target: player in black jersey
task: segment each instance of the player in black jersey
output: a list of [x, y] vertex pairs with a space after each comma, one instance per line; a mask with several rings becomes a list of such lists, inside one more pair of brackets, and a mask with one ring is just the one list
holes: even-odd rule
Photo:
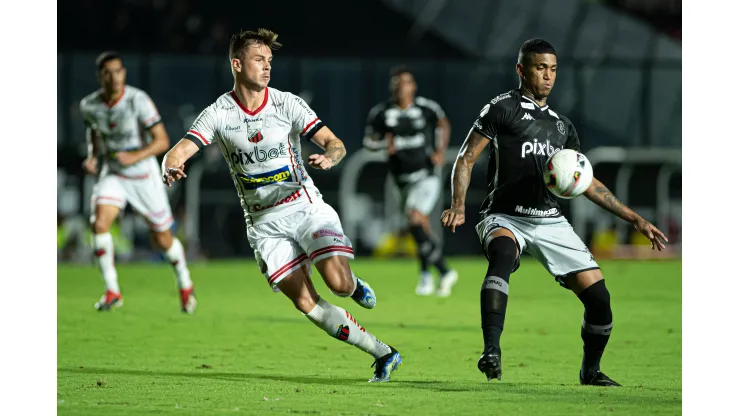
[[[564, 148], [580, 151], [579, 139], [573, 124], [563, 115], [548, 107], [546, 101], [556, 79], [557, 58], [554, 48], [545, 40], [533, 39], [525, 42], [520, 49], [516, 69], [520, 79], [519, 88], [497, 96], [483, 107], [461, 148], [452, 175], [453, 194], [451, 208], [442, 212], [442, 225], [453, 230], [465, 222], [465, 198], [473, 165], [481, 152], [489, 145], [488, 196], [481, 207], [481, 221], [475, 226], [489, 263], [480, 298], [484, 351], [478, 362], [478, 368], [490, 379], [502, 377], [500, 342], [508, 297], [509, 276], [518, 268], [520, 251], [526, 251], [538, 260], [562, 286], [573, 291], [584, 305], [585, 311], [582, 323], [583, 357], [580, 375], [581, 384], [604, 386], [620, 386], [600, 371], [600, 361], [612, 329], [612, 314], [609, 294], [599, 267], [590, 252], [563, 216], [557, 201], [547, 190], [543, 178], [543, 166], [550, 155]], [[667, 239], [660, 230], [620, 202], [600, 181], [595, 178], [584, 195], [593, 202], [631, 224], [651, 241], [653, 249], [663, 250]]]
[[[450, 134], [450, 125], [445, 113], [436, 102], [416, 95], [417, 85], [409, 68], [403, 66], [392, 69], [390, 84], [392, 96], [389, 100], [377, 104], [370, 110], [367, 120], [364, 146], [371, 150], [387, 149], [389, 156], [389, 169], [402, 197], [402, 207], [408, 219], [409, 229], [417, 244], [421, 269], [421, 276], [415, 292], [420, 295], [431, 295], [434, 291], [434, 282], [428, 269], [431, 264], [438, 269], [440, 276], [438, 295], [444, 297], [449, 296], [452, 288], [458, 278], [457, 272], [448, 268], [443, 257], [441, 244], [433, 237], [429, 222], [429, 215], [437, 202], [441, 191], [441, 182], [435, 170], [443, 165]], [[437, 128], [441, 131], [437, 144]]]

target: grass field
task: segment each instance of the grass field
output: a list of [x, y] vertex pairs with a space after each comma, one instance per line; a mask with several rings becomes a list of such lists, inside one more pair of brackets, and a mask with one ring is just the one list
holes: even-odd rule
[[120, 265], [119, 278], [126, 305], [107, 314], [94, 311], [93, 304], [103, 292], [102, 281], [94, 267], [58, 266], [58, 414], [113, 415], [177, 414], [209, 415], [222, 414], [411, 415], [434, 414], [465, 415], [681, 414], [681, 262], [601, 262], [612, 298], [614, 329], [601, 369], [625, 387], [608, 389], [577, 385], [581, 354], [580, 328], [583, 308], [577, 298], [557, 285], [537, 263], [525, 262], [511, 278], [506, 327], [503, 338], [503, 381], [486, 382], [475, 366], [482, 349], [479, 309], [479, 289], [487, 265], [479, 259], [458, 258], [450, 262], [462, 274], [451, 298], [417, 297], [414, 293], [417, 275], [415, 261], [356, 260], [352, 265], [357, 274], [371, 282], [378, 296], [378, 306], [370, 311], [330, 294], [315, 272], [316, 290], [332, 302], [348, 309], [359, 323], [402, 352], [404, 363], [387, 384], [370, 384], [372, 357], [325, 334], [297, 312], [282, 294], [273, 294], [252, 262], [221, 262], [190, 266], [200, 306], [193, 316], [181, 314], [171, 270], [165, 265]]

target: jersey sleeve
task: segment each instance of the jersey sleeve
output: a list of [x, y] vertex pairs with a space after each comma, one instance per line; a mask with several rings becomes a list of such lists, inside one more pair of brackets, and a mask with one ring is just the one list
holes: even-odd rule
[[214, 103], [201, 112], [193, 123], [191, 127], [185, 135], [185, 138], [190, 140], [195, 143], [198, 147], [200, 149], [212, 143], [217, 134], [217, 115]]
[[423, 101], [424, 105], [431, 109], [435, 116], [437, 121], [447, 118], [446, 114], [440, 105], [435, 101], [424, 97]]
[[372, 150], [376, 150], [380, 148], [385, 148], [387, 145], [384, 140], [384, 135], [387, 131], [384, 119], [383, 104], [379, 104], [370, 109], [365, 124], [365, 132], [363, 140], [363, 143], [365, 147]]
[[88, 128], [94, 130], [98, 129], [97, 123], [91, 113], [88, 109], [85, 100], [81, 100], [79, 107], [79, 110], [83, 120], [84, 125]]
[[318, 130], [319, 131], [325, 124], [319, 119], [317, 115], [301, 97], [294, 95], [291, 96], [289, 104], [289, 115], [292, 122], [293, 130], [299, 132], [301, 139], [310, 140]]
[[482, 108], [480, 113], [474, 123], [473, 128], [476, 132], [491, 140], [495, 138], [499, 131], [509, 123], [514, 112], [514, 107], [510, 103], [514, 100], [498, 97], [488, 103]]
[[153, 101], [147, 93], [141, 90], [134, 98], [134, 103], [136, 110], [137, 118], [139, 122], [145, 129], [149, 129], [162, 121], [162, 119]]
[[580, 152], [581, 150], [580, 141], [576, 130], [574, 126], [570, 120], [564, 117], [563, 116], [565, 125], [567, 132], [567, 137], [566, 142], [564, 147], [567, 149], [571, 149]]

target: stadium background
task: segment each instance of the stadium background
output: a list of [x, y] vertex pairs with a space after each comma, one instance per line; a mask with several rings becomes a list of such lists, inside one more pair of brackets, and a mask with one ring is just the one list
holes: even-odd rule
[[[436, 100], [446, 112], [452, 124], [450, 151], [455, 154], [481, 107], [495, 95], [518, 86], [514, 70], [517, 49], [525, 39], [537, 36], [551, 41], [559, 52], [558, 81], [548, 104], [569, 116], [578, 128], [585, 154], [618, 155], [623, 161], [597, 164], [595, 172], [620, 198], [665, 231], [673, 244], [663, 256], [681, 256], [681, 2], [664, 0], [637, 1], [533, 0], [368, 0], [349, 2], [339, 0], [262, 2], [143, 0], [98, 1], [74, 0], [59, 9], [59, 21], [85, 21], [79, 25], [58, 25], [58, 261], [90, 263], [88, 229], [89, 197], [94, 178], [85, 177], [80, 166], [85, 154], [84, 131], [77, 103], [97, 86], [93, 59], [104, 49], [116, 49], [124, 53], [129, 82], [151, 94], [163, 117], [172, 145], [182, 136], [201, 109], [233, 86], [227, 61], [228, 37], [235, 30], [265, 27], [277, 32], [284, 47], [275, 53], [271, 86], [301, 95], [345, 143], [349, 154], [337, 170], [310, 172], [328, 202], [336, 207], [359, 255], [414, 255], [410, 239], [395, 236], [404, 223], [393, 209], [393, 191], [386, 186], [386, 167], [370, 160], [361, 149], [365, 118], [371, 106], [388, 97], [388, 70], [400, 62], [413, 67], [420, 95]], [[195, 157], [188, 168], [189, 178], [171, 189], [170, 195], [178, 233], [192, 258], [252, 258], [237, 197], [219, 149], [213, 146]], [[603, 211], [563, 201], [566, 215], [599, 258], [653, 256], [644, 248], [647, 241]], [[467, 202], [468, 225], [454, 234], [437, 229], [448, 255], [479, 255], [480, 249], [472, 226], [485, 191], [485, 161], [476, 165]], [[118, 260], [158, 260], [158, 255], [149, 248], [145, 224], [128, 210], [114, 231]], [[449, 186], [445, 186], [440, 208], [449, 204]], [[318, 149], [312, 144], [304, 145], [304, 156]], [[445, 169], [443, 179], [447, 185], [451, 162]]]

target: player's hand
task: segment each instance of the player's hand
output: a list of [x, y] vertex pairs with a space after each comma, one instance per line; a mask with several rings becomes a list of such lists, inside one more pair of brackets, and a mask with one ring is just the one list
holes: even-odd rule
[[394, 135], [391, 133], [385, 133], [385, 138], [387, 142], [387, 149], [388, 155], [393, 155], [396, 153], [396, 149], [394, 141]]
[[186, 178], [187, 176], [184, 172], [184, 165], [177, 167], [168, 167], [164, 169], [163, 176], [163, 182], [170, 188], [174, 182], [183, 178]]
[[82, 165], [85, 172], [90, 175], [97, 175], [98, 171], [97, 165], [98, 163], [97, 158], [93, 157], [89, 157], [87, 158], [86, 158]]
[[440, 151], [436, 151], [430, 156], [432, 163], [436, 166], [441, 166], [443, 165], [445, 160], [445, 156], [444, 152]]
[[665, 243], [669, 242], [664, 234], [659, 229], [649, 222], [640, 217], [634, 225], [634, 228], [642, 234], [646, 236], [651, 242], [652, 248], [654, 251], [657, 248], [658, 251], [662, 251], [666, 248]]
[[130, 152], [123, 151], [115, 153], [116, 160], [123, 166], [128, 166], [133, 164], [137, 162], [137, 156], [135, 152]]
[[309, 155], [308, 161], [309, 165], [316, 169], [327, 170], [334, 166], [334, 164], [332, 160], [322, 155], [317, 154]]
[[455, 227], [465, 224], [465, 212], [464, 208], [457, 208], [453, 207], [444, 211], [441, 217], [441, 223], [443, 227], [450, 228], [453, 233], [455, 232]]

